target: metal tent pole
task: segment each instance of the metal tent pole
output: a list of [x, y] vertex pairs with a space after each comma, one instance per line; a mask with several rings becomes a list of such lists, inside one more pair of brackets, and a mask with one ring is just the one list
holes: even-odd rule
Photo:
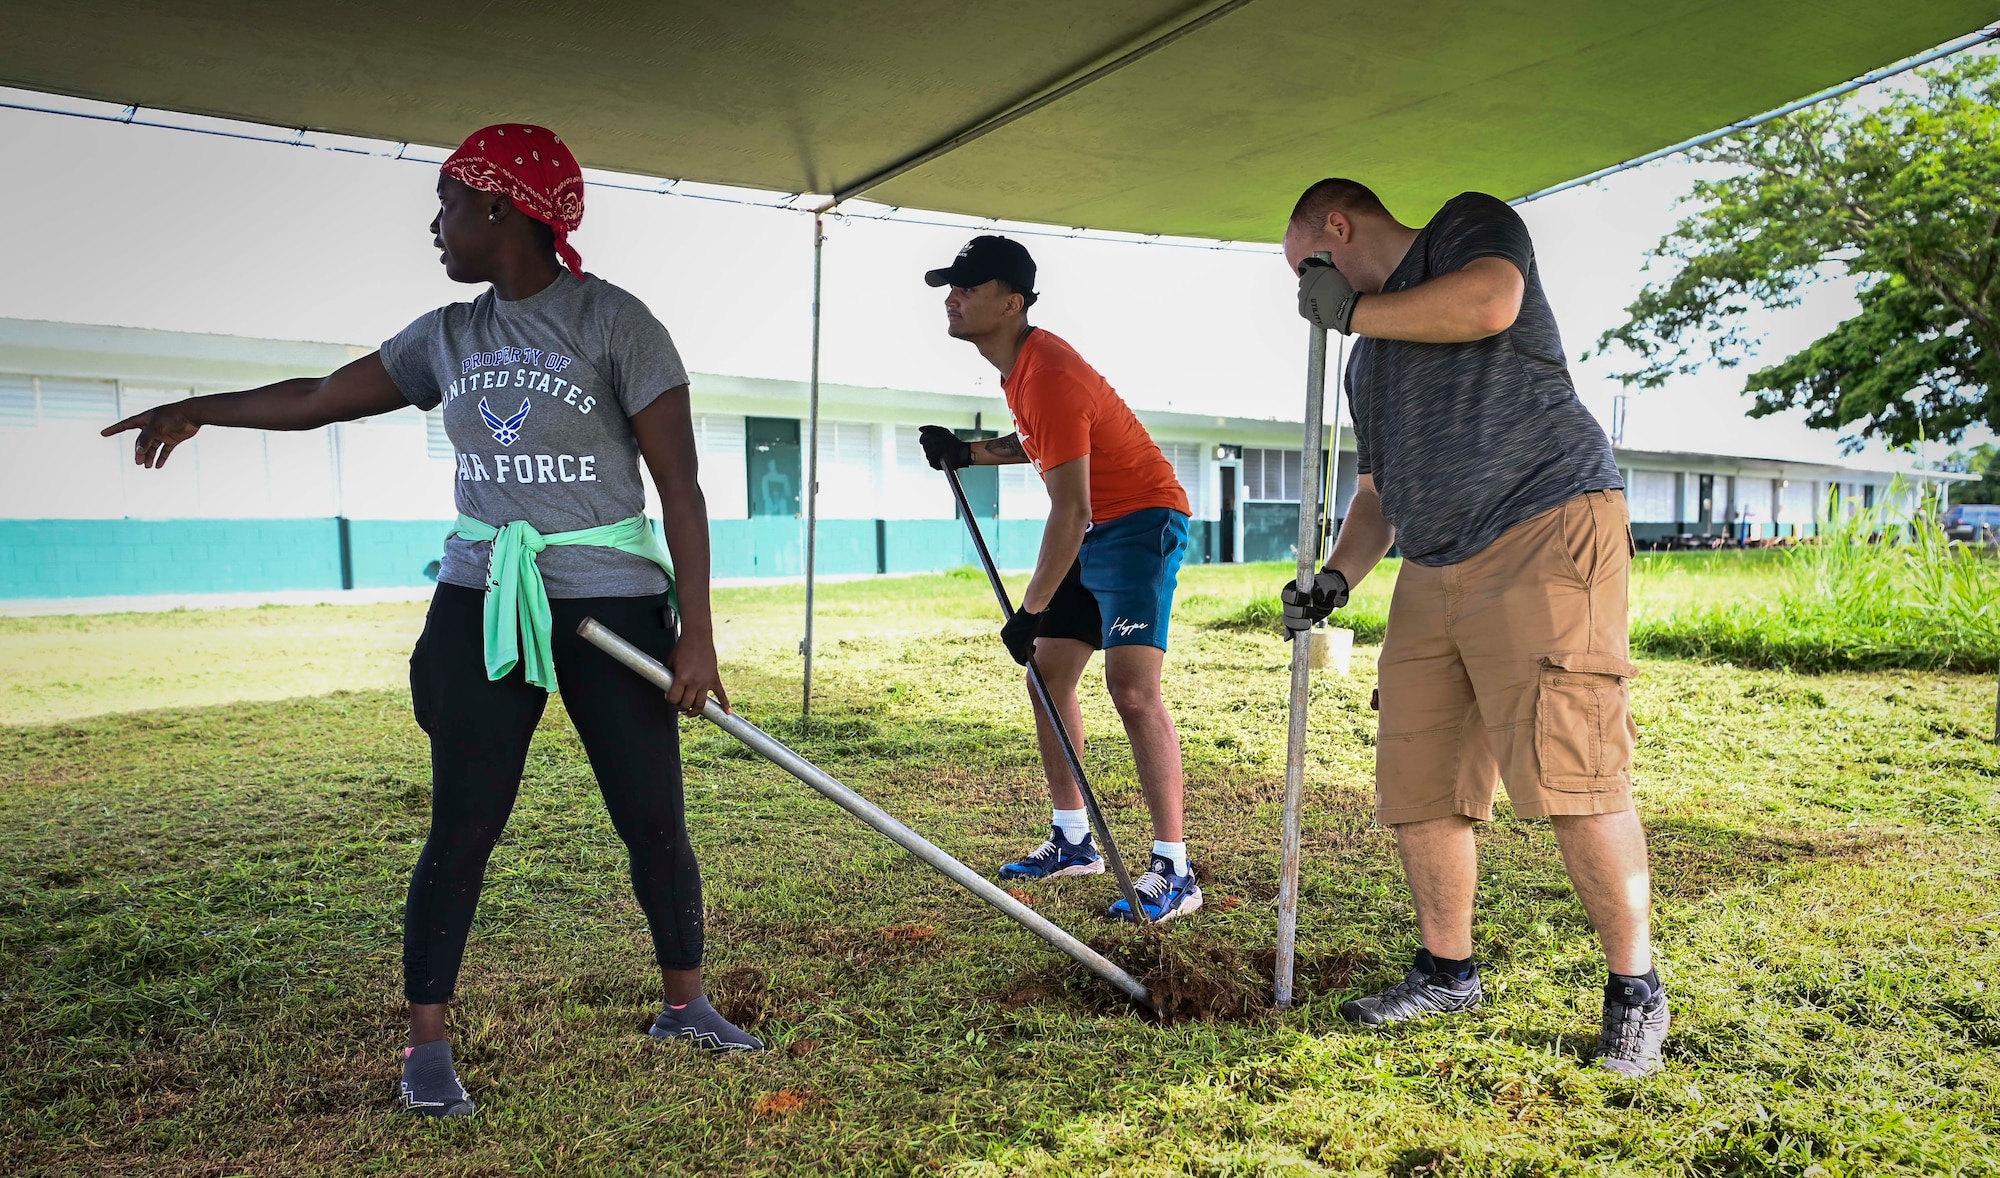
[[[1301, 834], [1301, 811], [1308, 722], [1311, 646], [1310, 630], [1293, 632], [1286, 782], [1283, 813], [1279, 914], [1273, 996], [1278, 1009], [1288, 1009], [1292, 1004]], [[1326, 330], [1315, 325], [1310, 327], [1302, 454], [1296, 585], [1300, 591], [1310, 591], [1318, 569], [1320, 487], [1323, 404], [1326, 369]], [[1315, 255], [1330, 260], [1327, 253]]]
[[802, 716], [810, 717], [812, 687], [818, 468], [820, 363], [821, 349], [821, 299], [824, 235], [822, 214], [816, 212], [813, 219], [813, 286], [811, 312], [812, 325], [807, 450], [807, 478], [804, 535], [805, 557], [805, 612], [804, 635], [800, 647], [803, 657]]
[[[724, 710], [711, 698], [704, 701], [702, 716], [897, 844], [1079, 962], [1148, 1009], [1158, 1013], [1148, 989], [1134, 977], [909, 828], [862, 795], [843, 784], [747, 720]], [[661, 689], [670, 690], [674, 679], [666, 667], [595, 620], [586, 617], [576, 633]]]

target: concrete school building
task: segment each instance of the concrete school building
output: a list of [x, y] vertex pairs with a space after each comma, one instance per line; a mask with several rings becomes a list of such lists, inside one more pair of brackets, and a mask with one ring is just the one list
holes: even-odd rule
[[[421, 588], [431, 582], [453, 507], [456, 458], [438, 414], [407, 410], [304, 433], [206, 428], [155, 472], [132, 465], [130, 435], [106, 440], [97, 431], [120, 418], [169, 400], [329, 372], [372, 348], [0, 318], [0, 603], [108, 597]], [[946, 424], [973, 436], [994, 436], [1012, 429], [1001, 398], [822, 384], [817, 571], [830, 576], [935, 571], [975, 563], [943, 478], [926, 465], [916, 435], [920, 424]], [[784, 578], [803, 574], [804, 382], [699, 374], [692, 380], [696, 436], [718, 578]], [[1190, 563], [1293, 559], [1301, 467], [1298, 423], [1142, 410], [1138, 415], [1172, 463], [1192, 505]], [[1640, 541], [1692, 534], [1809, 535], [1830, 503], [1871, 504], [1888, 495], [1896, 472], [1707, 455], [1619, 451]], [[967, 493], [1003, 568], [1032, 566], [1048, 504], [1037, 475], [1027, 465], [967, 471]], [[1344, 432], [1337, 516], [1355, 487], [1352, 432]]]

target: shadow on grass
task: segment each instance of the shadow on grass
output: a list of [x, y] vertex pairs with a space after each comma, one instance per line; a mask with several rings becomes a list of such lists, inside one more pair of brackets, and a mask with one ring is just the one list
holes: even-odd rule
[[1778, 882], [1803, 875], [1814, 865], [1861, 862], [1904, 841], [1905, 835], [1883, 830], [1844, 830], [1802, 831], [1785, 834], [1760, 832], [1698, 819], [1674, 817], [1646, 821], [1655, 894], [1667, 898], [1690, 901], [1749, 884]]

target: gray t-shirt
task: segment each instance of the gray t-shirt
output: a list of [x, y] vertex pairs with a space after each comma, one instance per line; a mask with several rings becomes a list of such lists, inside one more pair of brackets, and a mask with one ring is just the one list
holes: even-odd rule
[[1574, 392], [1555, 319], [1542, 288], [1528, 229], [1515, 210], [1490, 195], [1466, 192], [1450, 200], [1422, 230], [1382, 290], [1403, 291], [1489, 256], [1511, 261], [1526, 278], [1520, 312], [1513, 326], [1496, 336], [1470, 343], [1430, 344], [1362, 338], [1355, 345], [1346, 373], [1361, 473], [1372, 475], [1402, 555], [1420, 564], [1439, 567], [1474, 557], [1513, 525], [1586, 491], [1624, 487], [1605, 433]]
[[[502, 301], [489, 289], [474, 300], [429, 311], [381, 346], [380, 355], [392, 379], [412, 404], [426, 411], [442, 403], [445, 428], [456, 452], [456, 502], [459, 512], [497, 527], [523, 519], [544, 535], [614, 523], [644, 511], [639, 449], [628, 420], [663, 393], [690, 380], [667, 331], [638, 298], [594, 276], [578, 280], [565, 271], [547, 288], [522, 300]], [[600, 546], [547, 547], [537, 561], [551, 598], [646, 596], [666, 590], [666, 577], [658, 566], [642, 557]], [[454, 538], [446, 540], [440, 582], [483, 589], [491, 544]]]

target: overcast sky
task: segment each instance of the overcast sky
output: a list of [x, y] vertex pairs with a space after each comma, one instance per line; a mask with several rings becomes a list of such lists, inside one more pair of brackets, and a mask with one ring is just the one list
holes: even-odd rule
[[[0, 316], [347, 343], [379, 343], [426, 309], [477, 293], [447, 280], [429, 243], [436, 171], [432, 164], [0, 109], [0, 147], [9, 161], [0, 239], [8, 280], [0, 285]], [[1199, 249], [1060, 236], [1023, 236], [1042, 269], [1035, 321], [1072, 341], [1135, 406], [1248, 416], [1296, 417], [1302, 400], [1306, 327], [1294, 314], [1294, 285], [1277, 255], [1262, 248]], [[692, 371], [804, 380], [808, 372], [812, 220], [797, 212], [593, 186], [577, 244], [588, 270], [637, 293], [670, 328]], [[944, 336], [940, 294], [922, 285], [921, 271], [945, 264], [974, 229], [855, 218], [830, 220], [825, 262], [823, 379], [861, 385], [995, 393], [995, 376], [970, 347]], [[1576, 361], [1646, 283], [1645, 254], [1676, 221], [1675, 203], [1698, 173], [1694, 165], [1671, 159], [1523, 206], [1583, 400], [1608, 424], [1619, 359]], [[1838, 440], [1791, 417], [1746, 420], [1741, 369], [1704, 373], [1630, 399], [1626, 445], [1802, 459], [1834, 459]], [[1829, 283], [1794, 310], [1760, 319], [1774, 357], [1813, 339], [1855, 310], [1850, 287]], [[0, 102], [62, 101], [0, 88]], [[743, 199], [769, 203], [772, 194], [739, 192]]]

